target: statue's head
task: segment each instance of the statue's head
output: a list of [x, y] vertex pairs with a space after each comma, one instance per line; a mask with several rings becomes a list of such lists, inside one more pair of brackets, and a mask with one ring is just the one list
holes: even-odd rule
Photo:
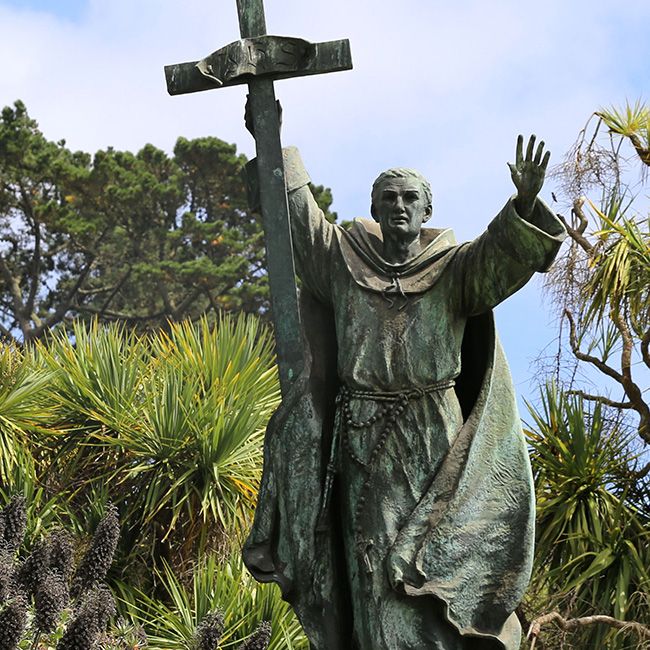
[[381, 173], [373, 184], [371, 198], [371, 213], [374, 219], [379, 223], [383, 233], [390, 232], [398, 236], [413, 237], [418, 236], [423, 222], [429, 219], [432, 213], [432, 193], [430, 184], [424, 176], [415, 170], [403, 168], [393, 168]]

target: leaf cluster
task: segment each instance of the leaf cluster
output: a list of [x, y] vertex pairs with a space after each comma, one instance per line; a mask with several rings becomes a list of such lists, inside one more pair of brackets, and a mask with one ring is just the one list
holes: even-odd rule
[[[647, 596], [650, 588], [650, 538], [648, 513], [637, 497], [636, 482], [630, 471], [630, 433], [623, 427], [619, 418], [602, 404], [587, 402], [578, 396], [568, 394], [550, 383], [542, 390], [539, 408], [529, 407], [532, 420], [526, 432], [531, 447], [537, 498], [537, 533], [534, 578], [529, 605], [538, 615], [556, 609], [569, 619], [600, 613], [619, 619], [649, 624]], [[581, 647], [631, 648], [630, 641], [609, 628], [596, 627], [581, 629], [572, 640]]]
[[564, 353], [566, 348], [578, 365], [597, 371], [610, 388], [594, 393], [577, 385], [575, 372], [569, 378], [568, 387], [584, 397], [638, 416], [638, 435], [646, 444], [650, 442], [650, 406], [646, 393], [650, 372], [650, 214], [647, 207], [648, 133], [650, 111], [645, 104], [638, 102], [621, 110], [611, 109], [598, 111], [581, 132], [576, 143], [563, 163], [554, 171], [562, 193], [562, 201], [570, 206], [570, 216], [559, 215], [569, 233], [569, 245], [548, 276], [547, 285], [563, 322], [556, 362], [556, 377], [560, 376], [560, 369], [569, 364]]
[[[63, 142], [49, 142], [20, 101], [2, 111], [0, 118], [0, 336], [7, 340], [29, 341], [41, 338], [55, 325], [68, 325], [74, 317], [122, 322], [148, 330], [166, 326], [166, 322], [236, 311], [264, 314], [270, 309], [261, 218], [249, 212], [242, 172], [246, 159], [234, 146], [211, 136], [189, 140], [180, 136], [171, 155], [149, 144], [136, 153], [109, 148], [92, 154], [70, 151]], [[314, 186], [318, 202], [326, 211], [332, 201], [331, 192], [322, 186]]]

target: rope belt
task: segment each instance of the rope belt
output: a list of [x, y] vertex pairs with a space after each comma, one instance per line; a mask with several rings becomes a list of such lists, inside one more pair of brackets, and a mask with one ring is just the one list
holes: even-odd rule
[[344, 385], [340, 391], [340, 395], [347, 396], [351, 399], [367, 399], [377, 401], [395, 401], [407, 399], [407, 400], [421, 397], [427, 394], [453, 387], [455, 384], [455, 379], [446, 379], [428, 385], [423, 387], [418, 387], [402, 391], [389, 391], [379, 392], [355, 390]]
[[[424, 386], [401, 391], [390, 391], [378, 392], [355, 390], [343, 384], [336, 399], [338, 410], [327, 469], [317, 530], [326, 529], [326, 514], [328, 509], [334, 477], [339, 468], [339, 442], [342, 442], [349, 457], [367, 472], [384, 445], [398, 417], [405, 409], [409, 401], [419, 399], [427, 395], [454, 387], [455, 383], [454, 379], [446, 379]], [[350, 429], [363, 429], [371, 426], [380, 419], [384, 420], [383, 427], [367, 462], [358, 457], [351, 448], [348, 436]], [[350, 403], [352, 399], [384, 402], [367, 420], [358, 421], [353, 418]], [[369, 474], [362, 487], [362, 493], [357, 506], [357, 513], [362, 508], [369, 479]]]

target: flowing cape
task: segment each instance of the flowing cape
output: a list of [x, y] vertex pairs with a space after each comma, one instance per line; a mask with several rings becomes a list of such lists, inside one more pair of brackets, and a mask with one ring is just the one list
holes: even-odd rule
[[[448, 620], [463, 634], [494, 639], [495, 647], [511, 650], [519, 648], [520, 626], [513, 612], [523, 596], [531, 571], [534, 529], [534, 503], [532, 475], [505, 356], [496, 336], [491, 311], [467, 320], [456, 388], [465, 423], [421, 500], [401, 530], [389, 554], [387, 570], [394, 588], [414, 597], [433, 596], [444, 602]], [[298, 615], [314, 650], [349, 650], [352, 633], [335, 484], [325, 526], [318, 526], [336, 418], [335, 400], [338, 390], [334, 320], [330, 309], [303, 291], [301, 297], [306, 365], [267, 427], [264, 454], [264, 469], [253, 527], [243, 549], [244, 562], [259, 582], [276, 582]], [[403, 275], [401, 291], [414, 294], [431, 286], [458, 249], [442, 230], [429, 235], [429, 241], [439, 243], [410, 268], [384, 274], [387, 287], [393, 275]], [[362, 234], [342, 235], [342, 253], [357, 284], [367, 290], [385, 291], [386, 286], [374, 286], [377, 262]]]

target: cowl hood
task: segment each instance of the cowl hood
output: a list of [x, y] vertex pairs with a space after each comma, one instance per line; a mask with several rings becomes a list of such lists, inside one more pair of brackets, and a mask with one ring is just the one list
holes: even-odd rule
[[358, 285], [366, 289], [384, 294], [389, 293], [412, 294], [424, 292], [432, 286], [451, 259], [457, 247], [455, 238], [451, 229], [422, 228], [421, 233], [422, 249], [418, 255], [400, 264], [389, 263], [382, 257], [383, 245], [383, 238], [379, 225], [372, 220], [357, 218], [349, 231], [342, 231], [340, 242], [344, 260], [352, 276]]

